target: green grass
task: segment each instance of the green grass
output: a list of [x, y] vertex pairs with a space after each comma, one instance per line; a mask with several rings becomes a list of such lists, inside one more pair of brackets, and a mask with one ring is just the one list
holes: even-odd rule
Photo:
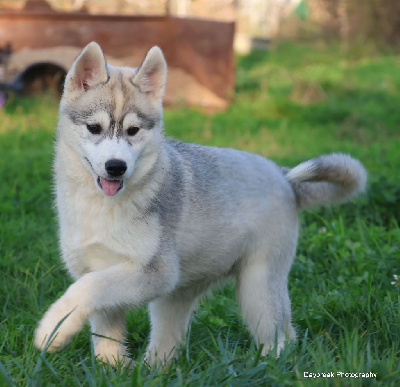
[[[194, 317], [181, 358], [166, 369], [149, 369], [143, 362], [143, 355], [149, 333], [149, 320], [145, 309], [134, 310], [128, 314], [128, 345], [137, 366], [133, 373], [122, 369], [114, 370], [95, 361], [90, 344], [90, 333], [87, 327], [61, 353], [41, 355], [33, 346], [33, 332], [45, 309], [63, 293], [71, 282], [59, 259], [55, 215], [52, 208], [51, 179], [52, 144], [57, 117], [57, 107], [52, 99], [12, 99], [0, 113], [0, 307], [0, 385], [110, 386], [115, 385], [227, 386], [290, 385], [400, 386], [400, 282], [393, 284], [393, 275], [400, 274], [400, 108], [400, 55], [355, 52], [345, 55], [333, 46], [319, 49], [301, 46], [285, 45], [267, 53], [257, 52], [237, 60], [237, 84], [233, 103], [227, 111], [210, 116], [188, 109], [165, 112], [166, 135], [187, 141], [244, 149], [262, 154], [288, 167], [321, 153], [338, 151], [349, 152], [363, 161], [371, 174], [368, 194], [352, 203], [333, 208], [305, 212], [302, 216], [302, 229], [297, 255], [289, 280], [294, 322], [298, 333], [298, 343], [289, 345], [278, 359], [271, 352], [267, 357], [260, 356], [245, 328], [235, 301], [233, 282], [217, 290], [201, 303]], [[369, 379], [341, 378], [312, 380], [304, 378], [303, 372], [340, 372], [374, 372], [378, 377]]]

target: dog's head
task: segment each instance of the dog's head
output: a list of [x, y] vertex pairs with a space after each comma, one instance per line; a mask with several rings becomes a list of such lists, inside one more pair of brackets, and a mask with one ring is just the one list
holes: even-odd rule
[[139, 161], [144, 159], [159, 146], [162, 140], [162, 99], [165, 91], [166, 73], [166, 63], [160, 48], [156, 47], [151, 48], [139, 68], [135, 69], [109, 66], [99, 45], [93, 41], [85, 47], [75, 61], [67, 75], [60, 107], [60, 119], [58, 131], [58, 141], [63, 141], [76, 152], [81, 162], [92, 175], [97, 188], [105, 195], [112, 196], [123, 190], [127, 181], [132, 177]]

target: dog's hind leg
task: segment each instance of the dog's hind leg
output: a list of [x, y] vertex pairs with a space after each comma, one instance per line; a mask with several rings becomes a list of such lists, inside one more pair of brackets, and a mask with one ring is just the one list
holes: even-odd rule
[[198, 298], [207, 288], [209, 285], [184, 289], [180, 289], [171, 294], [156, 300], [149, 305], [150, 316], [151, 320], [151, 334], [146, 357], [151, 364], [164, 363], [176, 356], [177, 357], [180, 344], [185, 340], [187, 330], [191, 314], [196, 304]]
[[114, 310], [101, 310], [94, 313], [90, 318], [90, 322], [95, 353], [98, 358], [115, 366], [120, 362], [125, 366], [132, 362], [127, 355], [127, 350], [124, 344], [125, 334], [125, 311], [122, 309], [116, 309]]
[[276, 343], [278, 356], [284, 345], [285, 339], [295, 339], [296, 334], [291, 324], [291, 315], [290, 302], [287, 285], [288, 276], [295, 251], [297, 236], [297, 230], [292, 239], [285, 236], [285, 240], [278, 249], [275, 238], [267, 237], [273, 244], [269, 246], [265, 244], [252, 253], [244, 257], [238, 268], [237, 279], [237, 297], [242, 309], [243, 317], [257, 345], [264, 344], [262, 353], [266, 354]]

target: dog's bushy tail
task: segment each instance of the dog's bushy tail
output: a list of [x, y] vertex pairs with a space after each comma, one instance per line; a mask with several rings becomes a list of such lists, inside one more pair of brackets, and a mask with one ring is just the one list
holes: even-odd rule
[[298, 207], [300, 210], [314, 207], [320, 205], [327, 205], [344, 202], [361, 193], [365, 190], [367, 179], [367, 173], [361, 162], [346, 154], [338, 154], [323, 155], [313, 159], [306, 161], [287, 171], [285, 176], [292, 186], [296, 197]]

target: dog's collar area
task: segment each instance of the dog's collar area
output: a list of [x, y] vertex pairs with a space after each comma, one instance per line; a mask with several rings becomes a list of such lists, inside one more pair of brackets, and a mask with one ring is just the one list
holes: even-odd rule
[[97, 178], [97, 183], [104, 193], [108, 196], [113, 196], [119, 191], [123, 188], [124, 181], [122, 180], [113, 180], [107, 179], [100, 177]]

